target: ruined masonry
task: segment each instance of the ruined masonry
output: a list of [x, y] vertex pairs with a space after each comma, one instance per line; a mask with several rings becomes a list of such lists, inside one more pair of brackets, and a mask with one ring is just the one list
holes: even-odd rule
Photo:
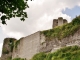
[[57, 27], [55, 26], [60, 26], [68, 22], [67, 21], [67, 20], [62, 18], [62, 17], [57, 18], [59, 19], [54, 19], [53, 22], [52, 28]]
[[[10, 58], [11, 56], [13, 60], [13, 58], [21, 57], [19, 58], [24, 58], [28, 59], [28, 60], [32, 58], [32, 56], [36, 54], [36, 53], [43, 52], [47, 53], [48, 52], [53, 52], [58, 49], [65, 46], [80, 45], [80, 28], [72, 37], [72, 35], [68, 37], [61, 39], [63, 40], [57, 40], [59, 39], [55, 38], [49, 41], [48, 39], [46, 42], [46, 38], [40, 31], [36, 32], [35, 33], [30, 35], [26, 37], [21, 38], [16, 44], [18, 44], [15, 49], [15, 47], [14, 47], [12, 52], [10, 48], [14, 45], [13, 44], [11, 40], [10, 42], [11, 39], [5, 39], [4, 42], [3, 47], [3, 51], [4, 51], [4, 47], [6, 49], [5, 53], [6, 53], [5, 55], [4, 52], [3, 52], [2, 53], [2, 57], [1, 55], [2, 60], [7, 60], [8, 56]], [[62, 24], [67, 23], [67, 20], [64, 19], [60, 17], [60, 18], [53, 20], [53, 27], [52, 25], [53, 28], [57, 26], [64, 25]], [[15, 40], [17, 39], [13, 39], [13, 42], [17, 41]], [[10, 46], [9, 48], [9, 44], [11, 44]]]

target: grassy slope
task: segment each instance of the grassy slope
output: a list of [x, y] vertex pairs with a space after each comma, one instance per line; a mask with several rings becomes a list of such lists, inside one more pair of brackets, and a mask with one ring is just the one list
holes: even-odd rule
[[65, 47], [60, 49], [53, 53], [49, 53], [47, 54], [43, 53], [39, 53], [33, 56], [34, 57], [30, 60], [80, 60], [80, 47], [76, 46], [68, 46], [70, 47]]
[[47, 37], [45, 38], [49, 38], [49, 40], [52, 38], [56, 38], [61, 39], [66, 37], [70, 35], [72, 35], [79, 29], [80, 25], [80, 16], [77, 17], [72, 20], [72, 22], [65, 24], [61, 26], [58, 26], [53, 29], [47, 30], [40, 32], [42, 33]]

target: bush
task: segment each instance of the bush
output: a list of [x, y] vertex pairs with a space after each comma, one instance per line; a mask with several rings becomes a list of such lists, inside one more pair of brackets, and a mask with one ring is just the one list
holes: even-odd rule
[[12, 60], [25, 60], [27, 59], [21, 58], [15, 58]]

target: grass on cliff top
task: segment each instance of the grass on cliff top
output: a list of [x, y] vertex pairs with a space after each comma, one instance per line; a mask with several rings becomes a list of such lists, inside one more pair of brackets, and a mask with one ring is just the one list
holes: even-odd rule
[[31, 60], [80, 60], [80, 47], [78, 46], [67, 46], [69, 47], [65, 47], [60, 49], [53, 53], [47, 53], [49, 54], [43, 53], [39, 53], [33, 56]]
[[49, 41], [51, 38], [56, 38], [61, 39], [71, 35], [75, 35], [73, 34], [79, 29], [80, 25], [80, 16], [78, 16], [72, 20], [72, 22], [65, 24], [61, 26], [58, 26], [53, 29], [42, 31], [40, 32], [43, 33], [46, 37], [46, 39], [47, 37]]
[[11, 59], [14, 60], [27, 60], [24, 58], [13, 58], [15, 59]]

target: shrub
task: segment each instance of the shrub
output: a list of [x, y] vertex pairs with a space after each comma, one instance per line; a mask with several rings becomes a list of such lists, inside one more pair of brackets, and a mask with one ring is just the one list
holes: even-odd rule
[[12, 60], [25, 60], [27, 59], [21, 58], [15, 58]]

